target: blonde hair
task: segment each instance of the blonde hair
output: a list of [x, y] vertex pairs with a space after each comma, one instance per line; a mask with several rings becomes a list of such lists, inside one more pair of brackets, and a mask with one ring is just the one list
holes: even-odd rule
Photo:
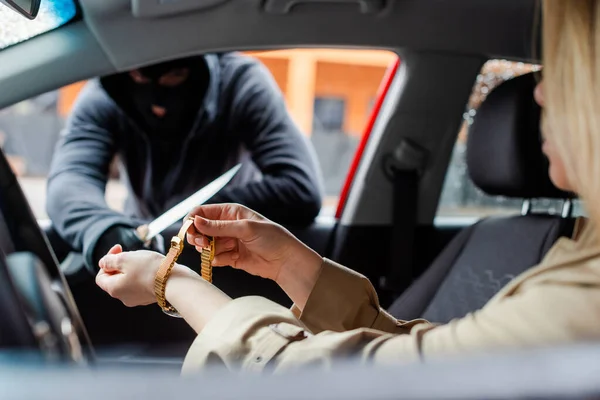
[[545, 102], [543, 123], [552, 129], [543, 130], [555, 145], [560, 157], [564, 164], [568, 180], [580, 197], [584, 200], [589, 216], [597, 231], [597, 237], [600, 238], [600, 171], [600, 12], [597, 0], [543, 0], [543, 69]]

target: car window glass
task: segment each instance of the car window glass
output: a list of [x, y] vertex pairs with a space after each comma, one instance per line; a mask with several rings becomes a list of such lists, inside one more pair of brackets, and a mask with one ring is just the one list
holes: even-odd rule
[[20, 15], [7, 7], [0, 6], [0, 50], [12, 45], [25, 41], [31, 38], [59, 27], [72, 20], [77, 15], [77, 9], [73, 0], [42, 0], [39, 12], [35, 20], [29, 20]]
[[[524, 199], [518, 199], [487, 195], [474, 185], [467, 172], [466, 155], [466, 140], [468, 132], [468, 128], [473, 122], [479, 106], [491, 91], [501, 83], [514, 77], [527, 73], [540, 70], [540, 66], [526, 63], [503, 60], [489, 60], [482, 68], [476, 79], [471, 96], [463, 116], [463, 120], [451, 158], [444, 184], [437, 214], [438, 217], [455, 217], [479, 218], [494, 215], [521, 214]], [[547, 212], [554, 214], [562, 212], [564, 201], [551, 199], [537, 199], [532, 202], [532, 211]], [[573, 211], [574, 215], [582, 215], [584, 212], [579, 201], [575, 201]]]
[[[321, 216], [333, 216], [352, 159], [372, 110], [380, 83], [389, 65], [396, 63], [397, 55], [388, 51], [323, 49], [291, 49], [274, 51], [247, 53], [262, 62], [268, 69], [281, 90], [291, 116], [313, 145], [323, 174], [325, 194]], [[46, 180], [54, 148], [74, 101], [85, 82], [79, 82], [16, 104], [0, 111], [0, 144], [14, 169], [38, 219], [48, 219], [45, 208]], [[126, 185], [119, 180], [118, 160], [114, 160], [106, 193], [107, 203], [114, 209], [123, 210], [127, 193]]]

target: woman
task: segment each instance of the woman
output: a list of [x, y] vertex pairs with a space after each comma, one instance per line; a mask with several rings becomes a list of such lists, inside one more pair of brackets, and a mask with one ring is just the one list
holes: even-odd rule
[[[398, 321], [380, 309], [375, 291], [366, 278], [321, 257], [296, 239], [282, 227], [239, 205], [213, 205], [200, 207], [194, 211], [194, 226], [188, 233], [188, 241], [200, 250], [207, 242], [203, 235], [216, 236], [216, 254], [214, 265], [229, 265], [277, 282], [295, 303], [291, 311], [258, 296], [233, 300], [185, 267], [176, 265], [166, 284], [166, 298], [199, 334], [188, 355], [183, 369], [191, 371], [211, 362], [223, 364], [232, 369], [261, 370], [267, 367], [280, 371], [304, 365], [330, 366], [337, 357], [358, 357], [364, 362], [399, 362], [427, 359], [441, 355], [558, 344], [600, 338], [600, 236], [596, 227], [600, 227], [600, 158], [595, 157], [600, 145], [599, 101], [600, 67], [600, 0], [575, 1], [545, 0], [543, 4], [544, 18], [544, 79], [535, 90], [535, 99], [544, 109], [542, 129], [545, 140], [544, 150], [550, 161], [549, 173], [557, 188], [578, 193], [588, 206], [590, 221], [578, 225], [576, 238], [559, 240], [540, 264], [513, 280], [482, 309], [445, 325], [435, 325], [422, 320]], [[152, 285], [163, 256], [150, 252], [123, 253], [117, 245], [101, 261], [97, 284], [130, 307], [156, 302]]]

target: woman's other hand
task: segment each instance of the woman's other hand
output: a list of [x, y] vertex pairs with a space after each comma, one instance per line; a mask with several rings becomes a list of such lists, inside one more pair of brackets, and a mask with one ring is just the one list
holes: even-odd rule
[[164, 257], [159, 253], [148, 251], [143, 251], [123, 252], [121, 245], [115, 245], [109, 251], [99, 262], [100, 269], [96, 277], [96, 284], [110, 295], [120, 300], [128, 307], [132, 307], [151, 304], [156, 302], [156, 298], [154, 292], [154, 284], [155, 276]]
[[188, 232], [187, 238], [188, 242], [196, 247], [198, 251], [207, 246], [209, 241], [203, 235], [213, 236], [215, 240], [215, 257], [213, 265], [218, 266], [231, 266], [245, 271], [251, 274], [277, 281], [283, 271], [288, 268], [313, 262], [321, 263], [321, 258], [292, 235], [289, 231], [247, 208], [237, 204], [217, 204], [198, 207], [189, 214], [194, 217], [194, 224]]
[[199, 250], [209, 245], [205, 235], [215, 237], [215, 253], [214, 266], [230, 266], [258, 276], [276, 281], [299, 307], [303, 306], [315, 283], [321, 268], [322, 259], [318, 254], [294, 237], [288, 230], [240, 204], [216, 204], [196, 207], [188, 216], [194, 216], [194, 224], [188, 232], [187, 241]]

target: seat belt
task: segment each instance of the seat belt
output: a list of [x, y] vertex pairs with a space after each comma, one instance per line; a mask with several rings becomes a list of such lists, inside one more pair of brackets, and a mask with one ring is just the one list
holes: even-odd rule
[[417, 224], [419, 185], [419, 181], [427, 160], [427, 151], [408, 139], [403, 139], [394, 152], [387, 157], [384, 166], [387, 175], [393, 185], [392, 208], [392, 231], [390, 243], [390, 262], [380, 282], [381, 288], [389, 294], [393, 300], [398, 296], [412, 283], [414, 276], [414, 249], [415, 241], [414, 237]]

